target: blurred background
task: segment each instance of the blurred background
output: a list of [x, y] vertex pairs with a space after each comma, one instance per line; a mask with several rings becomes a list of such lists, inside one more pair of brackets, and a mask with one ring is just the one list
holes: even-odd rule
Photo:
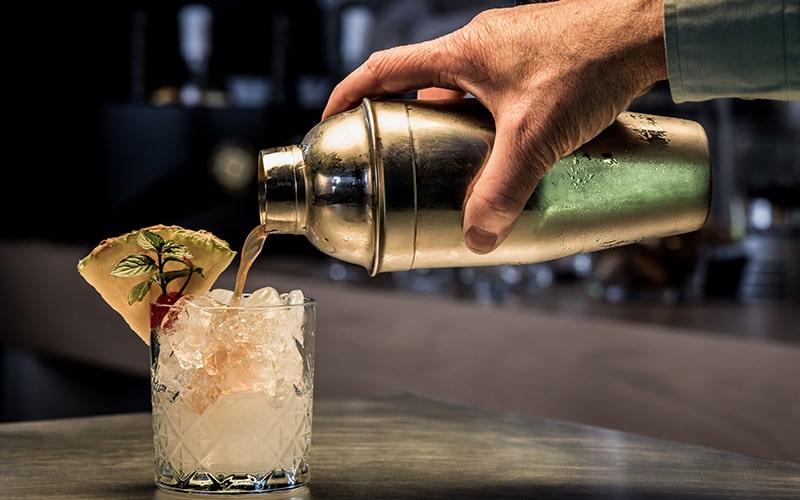
[[[76, 273], [74, 264], [102, 239], [156, 223], [208, 229], [238, 249], [258, 220], [255, 167], [258, 149], [298, 143], [317, 122], [334, 83], [377, 49], [427, 39], [455, 30], [483, 9], [512, 6], [513, 2], [482, 0], [295, 0], [291, 2], [228, 0], [203, 2], [151, 1], [16, 3], [5, 11], [7, 22], [18, 28], [6, 47], [5, 80], [8, 137], [2, 200], [5, 215], [2, 234], [3, 311], [12, 324], [3, 328], [0, 363], [2, 402], [0, 419], [8, 421], [149, 409], [146, 352]], [[325, 258], [302, 237], [272, 236], [256, 267], [348, 289], [370, 289], [484, 307], [491, 311], [524, 310], [571, 318], [618, 320], [633, 325], [656, 325], [723, 339], [773, 345], [795, 354], [800, 342], [798, 303], [800, 292], [800, 104], [729, 99], [675, 105], [664, 84], [631, 104], [633, 110], [692, 119], [705, 125], [712, 149], [714, 198], [707, 226], [695, 233], [535, 265], [410, 271], [369, 278], [365, 270]], [[106, 347], [93, 347], [91, 335], [81, 346], [72, 334], [93, 314], [114, 326]], [[44, 293], [49, 310], [36, 308]]]

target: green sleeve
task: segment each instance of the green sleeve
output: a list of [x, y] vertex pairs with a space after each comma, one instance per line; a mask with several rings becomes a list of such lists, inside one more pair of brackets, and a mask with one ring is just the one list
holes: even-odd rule
[[697, 101], [720, 97], [736, 97], [746, 99], [768, 99], [800, 102], [800, 0], [664, 0], [666, 51], [670, 88], [674, 102]]

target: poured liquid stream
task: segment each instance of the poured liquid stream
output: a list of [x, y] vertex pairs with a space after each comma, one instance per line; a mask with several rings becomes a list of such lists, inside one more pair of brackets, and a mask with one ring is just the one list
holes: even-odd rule
[[246, 279], [250, 268], [262, 250], [268, 234], [267, 229], [265, 225], [258, 225], [248, 235], [244, 243], [240, 258], [240, 263], [237, 272], [233, 296], [231, 297], [230, 306], [239, 306], [243, 296]]

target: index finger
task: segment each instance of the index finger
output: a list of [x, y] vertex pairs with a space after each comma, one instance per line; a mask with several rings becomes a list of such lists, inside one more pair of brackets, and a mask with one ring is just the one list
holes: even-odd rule
[[388, 94], [396, 94], [413, 91], [425, 88], [444, 85], [439, 78], [443, 70], [436, 65], [443, 59], [435, 55], [431, 42], [416, 43], [375, 52], [360, 66], [354, 70], [336, 85], [331, 94], [322, 115], [323, 120], [333, 115], [357, 106], [364, 97], [370, 98]]

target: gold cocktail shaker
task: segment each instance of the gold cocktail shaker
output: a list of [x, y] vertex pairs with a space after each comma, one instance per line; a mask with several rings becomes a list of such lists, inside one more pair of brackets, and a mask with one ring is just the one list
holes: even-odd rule
[[697, 230], [705, 223], [710, 205], [710, 163], [707, 137], [700, 124], [682, 119], [626, 112], [598, 136], [556, 164], [539, 183], [509, 237], [490, 254], [475, 255], [465, 245], [462, 234], [462, 210], [467, 188], [491, 152], [495, 131], [492, 115], [474, 98], [440, 101], [416, 100], [363, 100], [361, 107], [330, 117], [310, 130], [300, 144], [262, 150], [258, 156], [260, 222], [272, 233], [305, 235], [317, 249], [337, 259], [364, 267], [370, 274], [417, 269], [534, 263]]

